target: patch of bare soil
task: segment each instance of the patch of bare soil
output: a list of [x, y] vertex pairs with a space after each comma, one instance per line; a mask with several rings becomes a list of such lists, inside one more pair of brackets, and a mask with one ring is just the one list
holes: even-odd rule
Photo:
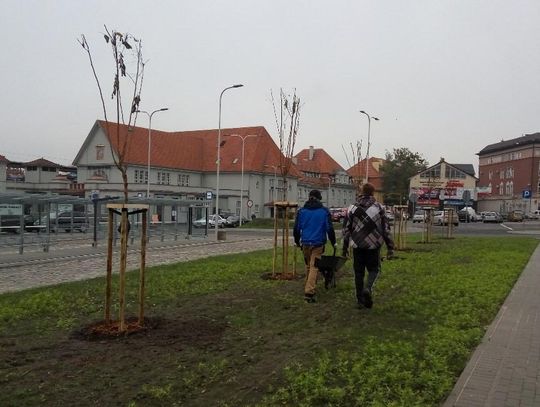
[[262, 274], [261, 277], [264, 280], [287, 280], [292, 281], [301, 280], [303, 279], [305, 275], [304, 274], [296, 273], [297, 274], [289, 273], [274, 273], [269, 272]]
[[80, 329], [72, 333], [71, 337], [75, 339], [89, 341], [99, 341], [104, 344], [108, 340], [113, 340], [121, 338], [129, 338], [141, 343], [144, 346], [145, 341], [149, 345], [170, 345], [174, 343], [179, 343], [197, 347], [219, 342], [226, 328], [226, 324], [207, 318], [192, 318], [180, 320], [168, 320], [160, 318], [145, 318], [143, 326], [140, 325], [137, 318], [133, 317], [126, 320], [126, 330], [120, 333], [119, 326], [119, 322], [115, 321], [109, 324], [104, 321], [95, 322]]

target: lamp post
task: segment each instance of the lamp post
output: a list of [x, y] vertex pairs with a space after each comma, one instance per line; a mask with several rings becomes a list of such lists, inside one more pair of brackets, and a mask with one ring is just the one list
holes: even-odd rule
[[242, 141], [241, 163], [241, 179], [240, 200], [240, 215], [239, 226], [242, 226], [243, 206], [243, 197], [244, 175], [244, 156], [245, 140], [250, 137], [256, 137], [256, 135], [247, 135], [241, 136], [243, 135], [232, 134], [231, 137], [239, 137]]
[[150, 186], [150, 175], [151, 153], [151, 127], [152, 117], [154, 113], [168, 110], [168, 108], [162, 108], [153, 111], [150, 113], [146, 112], [148, 111], [137, 110], [136, 112], [138, 113], [142, 113], [146, 114], [149, 118], [148, 133], [148, 149], [147, 154], [148, 152], [147, 161], [147, 192], [146, 196], [148, 200], [149, 198]]
[[329, 176], [325, 177], [322, 178], [328, 180], [327, 197], [327, 205], [329, 209], [330, 207], [330, 198], [331, 186], [332, 178]]
[[243, 87], [243, 84], [237, 84], [224, 88], [221, 93], [219, 99], [219, 107], [218, 130], [217, 150], [216, 171], [216, 197], [215, 216], [215, 220], [214, 224], [215, 228], [215, 240], [218, 241], [218, 222], [219, 200], [219, 187], [220, 165], [220, 160], [221, 138], [221, 111], [222, 99], [223, 95], [227, 90], [237, 88]]
[[371, 119], [373, 119], [377, 121], [379, 121], [378, 117], [371, 116], [367, 113], [361, 109], [360, 113], [362, 113], [366, 115], [368, 119], [368, 139], [366, 155], [366, 170], [365, 183], [369, 182], [368, 181], [369, 175], [369, 159], [370, 139], [370, 125]]

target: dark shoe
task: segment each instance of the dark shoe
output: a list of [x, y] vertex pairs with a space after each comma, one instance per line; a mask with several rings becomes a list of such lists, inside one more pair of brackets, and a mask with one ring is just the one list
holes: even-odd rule
[[315, 303], [316, 301], [314, 294], [305, 294], [304, 300], [308, 303]]
[[363, 297], [363, 302], [366, 308], [371, 309], [373, 305], [372, 295], [370, 290], [367, 288], [365, 288], [362, 293]]

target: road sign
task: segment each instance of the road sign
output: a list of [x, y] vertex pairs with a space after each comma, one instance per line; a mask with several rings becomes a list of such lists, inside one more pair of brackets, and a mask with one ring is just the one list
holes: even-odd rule
[[23, 213], [23, 208], [22, 204], [0, 204], [0, 216], [7, 215], [22, 215]]
[[206, 194], [206, 199], [208, 200], [212, 200], [213, 196], [213, 195], [212, 191], [207, 191]]
[[99, 199], [99, 190], [92, 190], [91, 195], [90, 193], [91, 200], [95, 200]]
[[522, 193], [522, 198], [526, 199], [531, 198], [531, 191], [529, 190], [523, 190]]
[[251, 208], [253, 206], [253, 202], [252, 200], [248, 200], [246, 204], [248, 208]]

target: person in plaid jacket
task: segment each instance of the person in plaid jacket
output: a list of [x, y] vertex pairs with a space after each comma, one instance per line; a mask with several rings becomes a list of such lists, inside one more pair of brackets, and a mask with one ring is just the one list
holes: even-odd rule
[[[359, 308], [371, 308], [373, 304], [372, 295], [372, 290], [380, 270], [380, 250], [384, 243], [387, 247], [387, 253], [389, 257], [393, 255], [394, 243], [391, 237], [389, 222], [384, 208], [373, 196], [375, 188], [372, 184], [367, 183], [362, 186], [361, 194], [358, 198], [356, 203], [350, 206], [343, 224], [343, 256], [348, 256], [349, 247], [352, 247], [353, 255], [353, 265], [355, 277], [356, 296]], [[366, 268], [368, 272], [367, 286], [363, 287]]]

